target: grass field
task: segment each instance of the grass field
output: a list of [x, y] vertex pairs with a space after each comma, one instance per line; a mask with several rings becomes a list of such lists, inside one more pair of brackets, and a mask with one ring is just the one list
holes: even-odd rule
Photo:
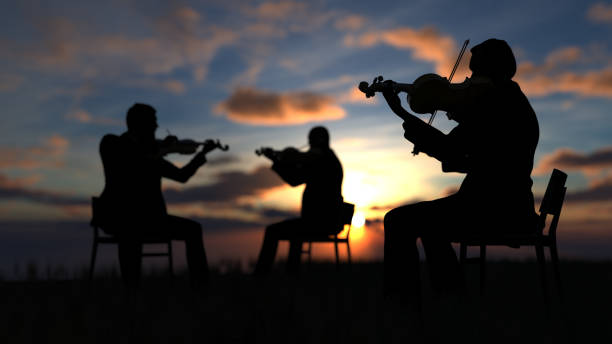
[[146, 275], [140, 292], [134, 297], [128, 297], [117, 275], [110, 270], [99, 274], [90, 289], [86, 280], [77, 278], [68, 280], [36, 279], [0, 282], [0, 334], [3, 343], [124, 343], [131, 342], [158, 343], [446, 343], [456, 342], [489, 343], [612, 343], [612, 263], [562, 261], [562, 275], [566, 301], [558, 301], [556, 290], [551, 288], [552, 306], [547, 310], [544, 304], [536, 265], [532, 262], [490, 262], [487, 289], [485, 296], [479, 296], [477, 267], [468, 267], [466, 273], [469, 284], [469, 295], [463, 299], [433, 294], [427, 284], [426, 269], [422, 269], [423, 279], [423, 323], [414, 308], [385, 301], [382, 296], [382, 263], [343, 264], [338, 272], [333, 264], [319, 262], [305, 267], [297, 279], [284, 275], [280, 268], [264, 280], [255, 279], [238, 268], [213, 271], [210, 289], [204, 296], [191, 292], [184, 274], [177, 276], [172, 282], [162, 273], [153, 271]]

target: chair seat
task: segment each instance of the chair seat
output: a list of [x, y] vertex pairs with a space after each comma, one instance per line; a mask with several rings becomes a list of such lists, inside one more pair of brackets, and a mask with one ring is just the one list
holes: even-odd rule
[[[168, 237], [146, 237], [139, 240], [144, 244], [165, 244], [172, 240]], [[120, 237], [114, 236], [101, 236], [96, 239], [100, 243], [114, 243], [114, 244], [118, 243], [121, 239]]]
[[450, 241], [470, 246], [490, 245], [495, 246], [508, 246], [517, 248], [523, 245], [534, 245], [538, 244], [547, 245], [551, 242], [551, 238], [547, 235], [543, 235], [536, 233], [532, 233], [534, 234], [512, 235], [484, 236], [473, 237], [455, 238]]
[[336, 241], [340, 242], [344, 241], [348, 241], [348, 238], [345, 237], [341, 238], [338, 237], [334, 234], [330, 235], [320, 235], [308, 236], [304, 237], [305, 242], [306, 241], [315, 242], [336, 242]]

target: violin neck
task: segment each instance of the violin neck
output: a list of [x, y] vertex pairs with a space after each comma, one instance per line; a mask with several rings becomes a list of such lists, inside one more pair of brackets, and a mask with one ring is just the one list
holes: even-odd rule
[[409, 94], [411, 94], [413, 90], [413, 84], [405, 83], [395, 83], [395, 87], [396, 92], [405, 92]]

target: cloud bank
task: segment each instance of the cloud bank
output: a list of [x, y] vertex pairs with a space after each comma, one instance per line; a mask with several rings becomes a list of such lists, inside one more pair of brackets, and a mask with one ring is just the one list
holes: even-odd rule
[[554, 167], [563, 170], [576, 170], [591, 173], [604, 168], [612, 168], [612, 146], [606, 146], [608, 147], [603, 147], [591, 153], [584, 153], [578, 152], [570, 148], [562, 148], [557, 150], [546, 156], [542, 157], [536, 168], [534, 168], [534, 174], [544, 174], [550, 172]]
[[241, 197], [257, 195], [268, 189], [284, 185], [284, 182], [273, 172], [267, 167], [261, 166], [250, 172], [234, 171], [222, 172], [216, 175], [216, 181], [212, 184], [207, 185], [190, 187], [180, 190], [175, 188], [171, 188], [164, 190], [164, 195], [168, 203], [216, 202], [227, 202], [234, 201]]
[[[345, 45], [350, 46], [366, 47], [367, 48], [379, 44], [385, 44], [403, 50], [410, 50], [414, 59], [433, 63], [436, 73], [443, 75], [448, 75], [454, 64], [458, 55], [459, 50], [455, 41], [451, 36], [441, 34], [435, 27], [427, 26], [420, 29], [415, 29], [408, 27], [402, 27], [394, 29], [382, 31], [372, 31], [364, 33], [360, 35], [347, 35], [344, 40]], [[457, 71], [457, 81], [469, 73], [468, 63], [471, 56], [467, 50]]]
[[337, 105], [331, 97], [321, 94], [307, 91], [293, 92], [275, 92], [260, 90], [253, 88], [237, 88], [228, 98], [215, 106], [216, 114], [223, 115], [235, 122], [253, 125], [293, 125], [316, 121], [338, 120], [344, 118], [346, 114], [343, 108]]

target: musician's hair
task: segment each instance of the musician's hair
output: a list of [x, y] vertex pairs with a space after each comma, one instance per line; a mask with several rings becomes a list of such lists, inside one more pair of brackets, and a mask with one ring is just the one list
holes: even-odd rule
[[310, 145], [329, 147], [329, 133], [327, 129], [325, 127], [321, 126], [316, 126], [311, 129], [308, 136], [309, 141]]
[[137, 128], [142, 126], [144, 121], [150, 121], [153, 116], [155, 115], [156, 111], [153, 107], [147, 104], [140, 103], [136, 103], [128, 109], [126, 117], [126, 122], [128, 130]]
[[470, 61], [469, 68], [476, 74], [487, 76], [491, 78], [495, 81], [511, 80], [516, 72], [516, 61], [513, 53], [506, 41], [497, 39], [489, 39], [475, 46], [471, 50], [472, 56]]

